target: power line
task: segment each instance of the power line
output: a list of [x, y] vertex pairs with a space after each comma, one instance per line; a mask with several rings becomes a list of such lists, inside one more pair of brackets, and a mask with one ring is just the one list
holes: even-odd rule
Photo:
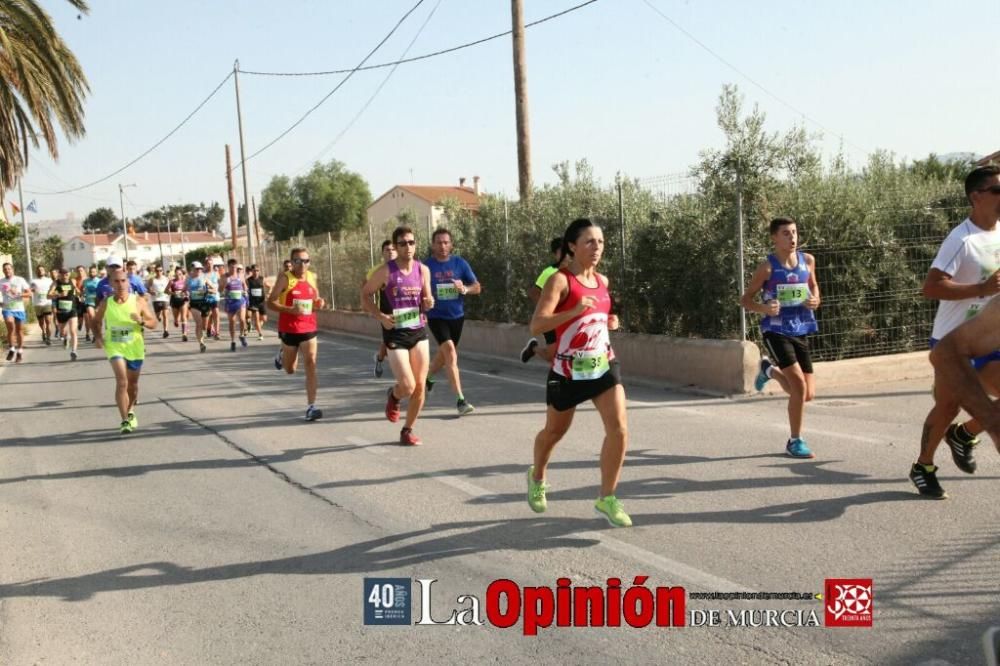
[[[385, 86], [398, 68], [399, 62], [393, 66], [379, 85], [361, 108], [343, 129], [336, 135], [334, 139], [321, 150], [319, 154], [306, 165], [299, 168], [296, 173], [301, 171], [320, 159], [339, 142], [342, 137], [349, 131], [369, 107]], [[419, 38], [441, 4], [442, 0], [438, 0], [402, 54], [404, 58]]]
[[720, 62], [776, 101], [827, 133], [838, 137], [846, 144], [867, 155], [869, 151], [845, 139], [842, 134], [838, 134], [826, 128], [823, 124], [806, 114], [765, 87], [712, 49], [664, 13], [649, 0], [642, 0], [647, 6], [676, 29]]
[[271, 141], [255, 152], [248, 156], [233, 167], [232, 171], [262, 153], [282, 139], [297, 127], [310, 115], [330, 98], [334, 94], [369, 60], [390, 38], [402, 24], [425, 0], [418, 0], [415, 4], [400, 18], [392, 29], [386, 35], [361, 61], [354, 69], [350, 70], [338, 84], [295, 122]]
[[[240, 73], [258, 76], [291, 77], [322, 76], [357, 72], [396, 66], [431, 58], [450, 53], [481, 44], [510, 35], [513, 31], [509, 30], [490, 36], [449, 48], [409, 58], [404, 58], [396, 61], [347, 69], [309, 72], [277, 72], [251, 71], [240, 69]], [[599, 0], [589, 0], [565, 10], [526, 24], [525, 28], [532, 27], [560, 17], [593, 4]]]
[[204, 100], [174, 128], [166, 135], [141, 154], [123, 166], [109, 174], [99, 179], [84, 185], [60, 191], [38, 191], [33, 194], [46, 195], [54, 195], [67, 194], [86, 189], [110, 179], [132, 166], [151, 153], [170, 138], [178, 131], [213, 98], [234, 73], [230, 71], [226, 76]]

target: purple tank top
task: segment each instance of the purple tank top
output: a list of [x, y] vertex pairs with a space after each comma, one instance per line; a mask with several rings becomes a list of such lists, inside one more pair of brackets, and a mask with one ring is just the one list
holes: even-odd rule
[[388, 275], [384, 291], [397, 329], [417, 329], [426, 326], [426, 319], [424, 313], [420, 311], [423, 286], [421, 264], [418, 260], [414, 260], [409, 275], [402, 274], [395, 259], [387, 263]]
[[243, 280], [239, 277], [231, 277], [226, 280], [224, 297], [228, 300], [226, 301], [238, 302], [244, 299], [246, 295], [243, 291]]

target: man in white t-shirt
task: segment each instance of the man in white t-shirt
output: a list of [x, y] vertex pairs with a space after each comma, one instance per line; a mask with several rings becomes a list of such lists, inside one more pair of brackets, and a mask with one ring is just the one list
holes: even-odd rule
[[[930, 344], [932, 350], [940, 340], [967, 320], [975, 317], [1000, 289], [1000, 167], [991, 165], [974, 169], [966, 178], [965, 191], [972, 208], [969, 217], [951, 231], [942, 244], [923, 285], [923, 296], [940, 301], [933, 328]], [[982, 427], [974, 419], [962, 424], [952, 424], [959, 411], [953, 396], [944, 393], [948, 390], [939, 386], [935, 388], [935, 404], [925, 419], [918, 459], [911, 468], [909, 476], [921, 495], [936, 499], [946, 499], [947, 495], [936, 479], [935, 452], [942, 438], [948, 443], [955, 465], [970, 475], [976, 471], [974, 452]], [[995, 397], [1000, 396], [1000, 362], [1000, 350], [994, 350], [987, 354], [971, 360], [984, 390]]]
[[52, 305], [49, 294], [53, 281], [47, 274], [47, 269], [43, 266], [37, 266], [36, 271], [36, 278], [31, 280], [30, 285], [34, 310], [41, 332], [44, 345], [51, 345], [52, 325]]
[[17, 364], [22, 361], [23, 343], [23, 327], [26, 321], [26, 300], [30, 299], [31, 294], [29, 284], [22, 278], [15, 275], [12, 264], [4, 262], [2, 269], [4, 277], [0, 281], [0, 296], [2, 303], [0, 310], [7, 331], [8, 349], [6, 361], [16, 360]]

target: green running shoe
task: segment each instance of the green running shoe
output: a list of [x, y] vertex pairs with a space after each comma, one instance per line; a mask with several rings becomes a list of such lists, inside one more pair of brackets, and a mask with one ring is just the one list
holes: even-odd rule
[[138, 423], [137, 417], [134, 411], [129, 411], [127, 419], [132, 429], [137, 429]]
[[133, 432], [133, 428], [131, 424], [128, 420], [123, 420], [120, 425], [120, 434], [128, 434]]
[[547, 507], [546, 492], [550, 486], [543, 481], [536, 481], [534, 478], [534, 468], [532, 465], [527, 472], [527, 480], [528, 490], [527, 497], [529, 505], [535, 513], [541, 513], [545, 511]]
[[632, 521], [628, 514], [625, 512], [621, 502], [612, 494], [603, 498], [599, 498], [595, 504], [595, 511], [607, 520], [609, 524], [615, 527], [632, 527]]

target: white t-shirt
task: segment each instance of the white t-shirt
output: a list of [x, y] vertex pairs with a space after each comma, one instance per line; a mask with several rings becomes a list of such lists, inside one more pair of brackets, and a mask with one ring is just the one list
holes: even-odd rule
[[166, 290], [170, 280], [165, 275], [161, 278], [154, 277], [150, 282], [151, 290], [154, 302], [169, 302], [169, 296]]
[[33, 295], [33, 306], [40, 307], [51, 305], [51, 300], [47, 297], [52, 284], [53, 280], [48, 277], [32, 279], [30, 284]]
[[[957, 284], [979, 284], [1000, 268], [1000, 227], [992, 231], [982, 230], [968, 218], [950, 232], [942, 244], [931, 267], [950, 275]], [[939, 340], [965, 321], [978, 313], [993, 296], [958, 300], [940, 301], [932, 330], [932, 338]]]
[[2, 296], [2, 308], [6, 310], [24, 310], [23, 294], [29, 291], [29, 284], [22, 278], [16, 275], [9, 278], [0, 278], [0, 296]]

